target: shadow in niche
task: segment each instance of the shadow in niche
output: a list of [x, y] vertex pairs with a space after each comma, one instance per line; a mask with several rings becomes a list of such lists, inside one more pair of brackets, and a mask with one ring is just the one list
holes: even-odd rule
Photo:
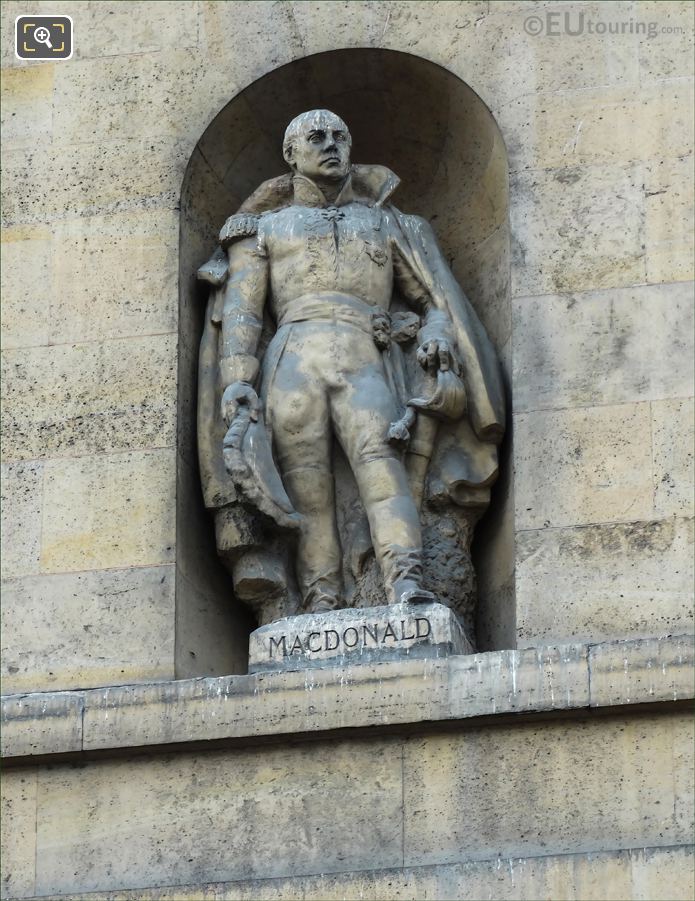
[[[374, 49], [352, 49], [327, 52], [293, 62], [257, 80], [227, 104], [206, 129], [189, 161], [181, 195], [180, 268], [176, 628], [177, 676], [246, 672], [247, 637], [254, 621], [233, 597], [230, 578], [216, 558], [212, 526], [204, 510], [198, 481], [195, 429], [197, 352], [202, 330], [206, 291], [196, 283], [195, 271], [211, 254], [224, 221], [262, 181], [287, 171], [280, 149], [286, 124], [299, 112], [326, 106], [346, 119], [353, 136], [353, 160], [358, 163], [378, 163], [392, 168], [402, 179], [393, 201], [399, 208], [430, 219], [455, 274], [476, 309], [508, 372], [510, 356], [511, 314], [509, 276], [508, 179], [506, 151], [498, 128], [488, 108], [465, 83], [440, 66], [410, 54]], [[507, 441], [504, 475], [495, 491], [490, 514], [481, 523], [474, 547], [480, 587], [478, 625], [480, 649], [515, 646], [513, 571], [513, 488]]]

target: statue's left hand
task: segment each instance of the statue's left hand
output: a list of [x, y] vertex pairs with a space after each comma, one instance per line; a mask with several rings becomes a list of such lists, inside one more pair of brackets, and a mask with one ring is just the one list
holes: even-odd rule
[[430, 375], [435, 375], [439, 371], [445, 372], [451, 370], [458, 376], [462, 370], [449, 341], [440, 338], [427, 341], [420, 346], [417, 351], [417, 361]]

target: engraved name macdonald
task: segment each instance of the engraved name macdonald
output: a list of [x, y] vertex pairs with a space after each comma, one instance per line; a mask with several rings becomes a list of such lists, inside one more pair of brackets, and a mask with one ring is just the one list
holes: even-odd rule
[[417, 617], [413, 620], [387, 621], [385, 625], [377, 623], [350, 626], [342, 630], [329, 629], [309, 632], [303, 635], [299, 633], [269, 637], [269, 658], [290, 656], [294, 654], [315, 653], [338, 650], [341, 646], [350, 650], [357, 648], [375, 648], [393, 643], [423, 639], [430, 636], [432, 629], [429, 619], [425, 617]]

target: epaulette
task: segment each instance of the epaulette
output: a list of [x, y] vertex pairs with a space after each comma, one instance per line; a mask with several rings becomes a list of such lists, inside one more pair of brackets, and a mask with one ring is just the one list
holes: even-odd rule
[[235, 239], [252, 236], [257, 233], [259, 216], [246, 213], [237, 213], [227, 219], [219, 235], [219, 243], [224, 248], [228, 247]]
[[202, 266], [198, 269], [197, 276], [199, 280], [207, 282], [215, 287], [220, 287], [226, 280], [228, 273], [228, 262], [226, 253], [222, 249], [218, 247], [211, 258]]

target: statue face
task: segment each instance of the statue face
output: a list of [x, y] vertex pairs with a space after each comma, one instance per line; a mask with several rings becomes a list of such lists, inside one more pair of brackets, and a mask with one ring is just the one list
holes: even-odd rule
[[298, 173], [314, 180], [342, 180], [347, 174], [350, 167], [350, 136], [344, 123], [336, 116], [319, 113], [303, 121], [293, 139], [291, 152], [288, 161]]

